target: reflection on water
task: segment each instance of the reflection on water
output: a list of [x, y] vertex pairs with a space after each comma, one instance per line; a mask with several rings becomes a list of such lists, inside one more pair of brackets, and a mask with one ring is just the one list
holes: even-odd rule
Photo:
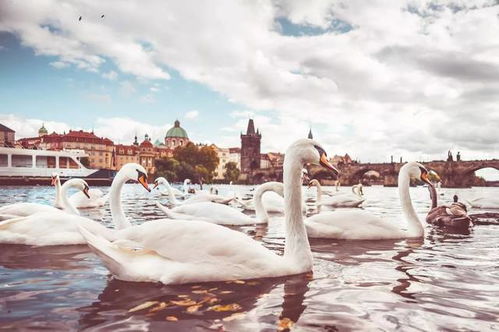
[[[272, 331], [293, 328], [300, 331], [377, 330], [499, 330], [499, 225], [477, 225], [467, 232], [427, 228], [425, 240], [353, 241], [312, 240], [311, 245], [314, 256], [314, 272], [293, 277], [171, 286], [149, 283], [129, 283], [113, 279], [95, 256], [84, 246], [38, 248], [18, 245], [0, 245], [0, 328], [7, 330], [24, 329], [75, 330], [84, 329], [138, 331], [155, 330]], [[124, 189], [123, 204], [126, 213], [135, 224], [163, 217], [155, 208], [154, 199], [164, 200], [156, 191], [151, 195], [138, 186], [126, 185]], [[404, 226], [395, 188], [365, 187], [366, 209]], [[233, 228], [251, 236], [272, 250], [283, 253], [284, 222], [282, 216], [273, 215], [269, 225], [247, 226]], [[0, 192], [0, 205], [17, 201], [52, 202], [54, 189], [47, 187], [3, 187]], [[438, 199], [449, 202], [456, 192], [465, 199], [483, 192], [489, 195], [499, 194], [498, 188], [474, 189], [442, 189]], [[429, 208], [428, 191], [423, 188], [410, 188], [415, 207], [422, 220]], [[83, 210], [83, 214], [110, 226], [110, 212], [108, 207], [94, 210]], [[245, 194], [250, 187], [237, 187]], [[221, 186], [221, 194], [229, 189]], [[309, 211], [314, 211], [310, 202]]]

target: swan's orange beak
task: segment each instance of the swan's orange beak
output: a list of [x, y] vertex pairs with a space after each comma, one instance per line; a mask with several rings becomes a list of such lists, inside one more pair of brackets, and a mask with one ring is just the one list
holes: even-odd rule
[[432, 182], [429, 180], [428, 176], [428, 172], [422, 172], [421, 175], [421, 180], [426, 183], [430, 186], [432, 187], [434, 186]]
[[84, 195], [85, 194], [88, 199], [90, 199], [89, 192], [89, 188], [86, 184], [83, 190]]
[[151, 192], [151, 190], [148, 185], [146, 176], [142, 175], [140, 176], [139, 176], [138, 180], [141, 185], [147, 190], [150, 192]]
[[330, 170], [337, 176], [339, 175], [339, 172], [329, 161], [326, 154], [324, 153], [322, 153], [320, 157], [320, 165]]

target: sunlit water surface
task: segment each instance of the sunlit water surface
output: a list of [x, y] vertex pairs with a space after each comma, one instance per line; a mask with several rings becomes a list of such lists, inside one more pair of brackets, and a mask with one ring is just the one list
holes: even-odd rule
[[[466, 330], [483, 331], [499, 329], [499, 225], [476, 225], [466, 234], [447, 234], [427, 226], [424, 241], [335, 241], [331, 240], [311, 241], [314, 260], [314, 274], [269, 279], [174, 286], [119, 281], [110, 276], [97, 257], [84, 246], [36, 247], [17, 245], [0, 245], [0, 328], [7, 330], [22, 329], [128, 331], [152, 330], [203, 331], [270, 331], [290, 329], [300, 331], [374, 330], [432, 331], [441, 330]], [[127, 216], [136, 224], [163, 217], [153, 204], [157, 199], [164, 200], [157, 191], [148, 193], [138, 185], [124, 185], [123, 204]], [[367, 198], [364, 209], [404, 225], [396, 188], [368, 187], [364, 191]], [[255, 238], [273, 251], [282, 253], [284, 245], [282, 216], [275, 216], [268, 226], [253, 226], [234, 228]], [[0, 206], [8, 203], [28, 201], [51, 204], [53, 197], [53, 187], [0, 187]], [[485, 195], [499, 195], [499, 188], [475, 188], [471, 189], [441, 189], [439, 199], [448, 203], [456, 192], [462, 199]], [[429, 197], [427, 189], [420, 187], [410, 189], [414, 205], [422, 221], [429, 208]], [[110, 212], [107, 206], [101, 209], [83, 210], [83, 214], [110, 225]], [[249, 193], [252, 187], [237, 187], [242, 193]], [[226, 186], [220, 186], [221, 194], [228, 190]]]

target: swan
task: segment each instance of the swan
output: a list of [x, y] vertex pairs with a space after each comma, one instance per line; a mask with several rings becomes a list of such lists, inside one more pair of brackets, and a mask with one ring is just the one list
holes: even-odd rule
[[188, 283], [285, 276], [312, 271], [312, 255], [302, 218], [302, 208], [300, 172], [305, 163], [320, 164], [335, 173], [339, 173], [329, 162], [325, 152], [315, 140], [301, 139], [292, 144], [286, 152], [284, 161], [285, 211], [286, 228], [284, 254], [280, 255], [264, 247], [261, 243], [242, 233], [220, 225], [194, 220], [188, 222], [181, 220], [154, 220], [118, 232], [118, 239], [112, 242], [80, 226], [80, 230], [87, 240], [88, 245], [102, 260], [104, 264], [116, 278], [129, 281], [160, 282], [167, 284], [183, 284]]
[[189, 194], [189, 188], [188, 184], [192, 183], [191, 182], [191, 180], [187, 178], [185, 180], [184, 178], [183, 186], [184, 196]]
[[365, 201], [360, 194], [360, 187], [357, 185], [353, 186], [352, 189], [353, 194], [336, 195], [329, 197], [323, 198], [322, 193], [322, 188], [319, 181], [316, 179], [314, 179], [309, 182], [309, 187], [316, 186], [317, 190], [316, 205], [318, 207], [326, 205], [326, 206], [337, 207], [358, 207]]
[[110, 195], [106, 195], [99, 189], [90, 189], [88, 193], [89, 197], [87, 197], [81, 192], [74, 193], [69, 199], [70, 203], [77, 208], [83, 209], [86, 208], [93, 208], [100, 207], [104, 206], [108, 199]]
[[318, 214], [310, 217], [306, 219], [305, 223], [307, 231], [309, 237], [316, 238], [362, 240], [400, 239], [405, 238], [422, 238], [424, 235], [424, 229], [413, 207], [410, 196], [409, 188], [411, 179], [419, 179], [430, 186], [434, 186], [428, 178], [428, 171], [424, 166], [416, 162], [410, 162], [402, 166], [399, 172], [398, 181], [398, 189], [403, 213], [407, 221], [407, 230], [401, 229], [396, 225], [384, 219], [378, 217], [366, 211], [344, 210], [339, 210]]
[[[72, 245], [85, 244], [86, 241], [79, 231], [79, 226], [83, 227], [108, 239], [114, 239], [115, 230], [110, 229], [99, 223], [93, 220], [76, 215], [72, 215], [68, 213], [55, 209], [55, 211], [35, 213], [25, 217], [20, 217], [7, 220], [0, 222], [0, 243], [11, 243], [41, 246], [58, 245]], [[112, 219], [116, 229], [122, 229], [131, 226], [130, 222], [125, 218], [121, 205], [120, 194], [123, 184], [130, 180], [134, 180], [140, 183], [148, 190], [146, 170], [138, 164], [127, 164], [122, 167], [113, 180], [110, 192], [110, 202]], [[80, 179], [72, 179], [65, 182], [63, 186], [63, 194], [65, 189], [64, 186], [71, 187], [75, 187], [85, 192], [88, 192], [88, 186], [84, 180]], [[61, 196], [64, 200], [65, 195]]]
[[[195, 203], [206, 202], [212, 202], [222, 204], [227, 204], [235, 198], [229, 197], [225, 197], [209, 193], [202, 193], [196, 194], [182, 201], [177, 200], [171, 186], [169, 187], [167, 186], [168, 197], [171, 204], [175, 206], [187, 205]], [[161, 184], [161, 180], [155, 179], [153, 188], [157, 187]]]
[[491, 197], [480, 197], [469, 200], [467, 200], [467, 202], [472, 208], [491, 209], [499, 209], [499, 198]]
[[276, 186], [277, 182], [269, 182], [261, 185], [255, 190], [254, 199], [256, 207], [256, 216], [253, 218], [229, 206], [210, 202], [203, 202], [177, 207], [171, 210], [160, 204], [156, 203], [159, 209], [163, 211], [170, 219], [196, 220], [201, 220], [221, 225], [244, 225], [268, 223], [269, 218], [265, 208], [262, 202], [262, 195], [268, 191], [274, 191], [283, 195], [283, 191], [282, 186]]
[[[70, 182], [66, 181], [61, 187], [59, 176], [57, 174], [53, 174], [51, 180], [51, 185], [54, 185], [56, 189], [56, 196], [54, 206], [51, 206], [43, 204], [24, 202], [11, 204], [1, 207], [0, 208], [0, 220], [5, 220], [17, 217], [24, 217], [41, 212], [56, 213], [62, 210], [71, 214], [79, 215], [78, 211], [67, 198], [67, 192], [69, 188], [74, 187], [74, 182]], [[83, 189], [87, 192], [82, 194], [86, 195], [89, 189]]]
[[172, 191], [175, 196], [185, 197], [183, 196], [185, 195], [183, 192], [176, 188], [172, 187], [166, 178], [162, 177], [157, 177], [154, 182], [155, 186], [154, 188], [155, 188], [161, 185], [165, 186], [167, 189], [167, 191], [165, 192], [161, 190], [160, 191], [162, 195], [169, 195], [170, 190]]

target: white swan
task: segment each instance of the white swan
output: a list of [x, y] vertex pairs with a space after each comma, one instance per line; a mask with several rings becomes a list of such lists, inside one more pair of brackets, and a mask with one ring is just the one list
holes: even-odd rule
[[467, 200], [467, 202], [472, 208], [493, 209], [499, 209], [499, 198], [493, 197], [480, 197], [469, 200]]
[[[421, 164], [414, 162], [409, 162], [400, 169], [398, 181], [399, 194], [403, 213], [408, 222], [408, 230], [401, 229], [396, 225], [386, 220], [380, 218], [368, 212], [360, 210], [339, 210], [314, 215], [304, 220], [308, 236], [312, 238], [344, 239], [355, 240], [373, 240], [411, 238], [416, 238], [423, 237], [424, 233], [423, 227], [412, 205], [409, 192], [410, 178], [417, 178], [433, 187], [432, 183], [428, 179], [428, 171]], [[276, 189], [276, 192], [282, 191], [282, 184], [276, 183], [272, 190]]]
[[89, 197], [87, 197], [81, 192], [74, 193], [69, 199], [69, 201], [74, 207], [82, 209], [86, 208], [90, 208], [101, 207], [105, 205], [110, 195], [106, 195], [99, 189], [90, 189], [88, 193]]
[[189, 194], [189, 188], [188, 184], [192, 183], [191, 182], [191, 180], [187, 178], [185, 180], [184, 178], [183, 187], [183, 194], [185, 195]]
[[428, 180], [428, 172], [424, 166], [416, 162], [409, 162], [400, 168], [398, 179], [398, 189], [403, 213], [407, 221], [407, 230], [401, 229], [396, 225], [384, 219], [382, 219], [365, 211], [343, 210], [339, 210], [318, 214], [310, 217], [306, 219], [305, 223], [309, 237], [316, 238], [363, 240], [397, 239], [406, 238], [420, 238], [424, 236], [424, 229], [413, 207], [409, 193], [410, 179], [419, 179], [432, 187], [432, 183]]
[[[85, 244], [86, 241], [79, 231], [79, 225], [87, 229], [108, 239], [114, 239], [115, 230], [110, 229], [99, 223], [93, 220], [79, 216], [69, 214], [59, 210], [55, 209], [55, 211], [34, 213], [28, 216], [15, 218], [0, 222], [0, 243], [10, 243], [43, 246], [58, 245], [70, 245]], [[147, 178], [144, 168], [137, 164], [125, 164], [114, 179], [110, 190], [111, 196], [110, 202], [112, 218], [116, 229], [122, 229], [131, 225], [129, 221], [125, 218], [121, 205], [120, 198], [120, 192], [123, 184], [129, 180], [134, 180], [140, 182], [148, 191]], [[65, 186], [78, 188], [84, 191], [88, 191], [88, 186], [84, 180], [80, 179], [72, 179], [65, 182], [63, 186], [63, 194], [65, 190]], [[66, 196], [62, 195], [63, 200]]]
[[[162, 195], [169, 195], [171, 190], [175, 196], [184, 197], [184, 193], [178, 189], [171, 186], [167, 179], [163, 177], [159, 177], [155, 179], [154, 184], [154, 188], [159, 188]], [[168, 189], [167, 190], [166, 192], [161, 190], [162, 189], [158, 187], [162, 185], [164, 186]]]
[[[74, 182], [70, 182], [66, 181], [61, 187], [60, 183], [59, 176], [55, 174], [52, 175], [51, 184], [55, 186], [56, 190], [56, 196], [54, 206], [51, 206], [43, 204], [24, 202], [11, 204], [1, 207], [0, 208], [0, 220], [11, 219], [17, 217], [25, 217], [36, 213], [43, 212], [56, 213], [62, 210], [75, 215], [79, 215], [78, 211], [67, 198], [67, 192], [70, 187], [74, 187]], [[83, 193], [85, 196], [88, 192], [88, 188], [83, 190], [87, 193]]]
[[[188, 198], [182, 201], [178, 201], [175, 196], [172, 186], [167, 186], [167, 191], [170, 204], [176, 206], [187, 205], [195, 203], [206, 202], [212, 202], [222, 204], [227, 204], [235, 198], [229, 197], [225, 197], [209, 193], [204, 193], [195, 194]], [[161, 182], [160, 178], [154, 180], [154, 188], [159, 186]]]
[[309, 182], [309, 186], [317, 186], [316, 206], [318, 207], [322, 206], [341, 207], [359, 207], [364, 201], [359, 192], [359, 186], [353, 186], [352, 189], [353, 194], [334, 195], [331, 197], [322, 197], [322, 188], [319, 181], [314, 179]]
[[328, 162], [325, 151], [313, 140], [302, 139], [290, 145], [285, 155], [284, 166], [286, 238], [284, 252], [282, 256], [264, 247], [261, 243], [242, 233], [219, 225], [198, 221], [176, 221], [154, 220], [119, 232], [119, 240], [111, 242], [83, 228], [81, 230], [93, 251], [102, 259], [104, 264], [119, 280], [159, 282], [166, 284], [174, 284], [283, 276], [307, 272], [312, 269], [312, 255], [305, 228], [302, 221], [302, 208], [300, 171], [305, 163], [318, 163], [337, 173], [336, 169]]

